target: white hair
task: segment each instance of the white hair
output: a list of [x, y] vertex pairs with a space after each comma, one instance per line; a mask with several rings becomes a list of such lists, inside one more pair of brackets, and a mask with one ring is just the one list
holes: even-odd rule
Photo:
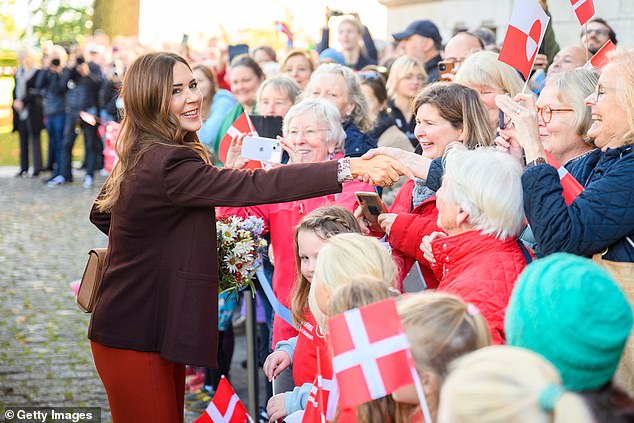
[[340, 114], [335, 105], [323, 99], [307, 98], [292, 106], [288, 111], [283, 122], [283, 134], [287, 136], [291, 121], [297, 117], [307, 112], [311, 112], [317, 121], [325, 123], [327, 127], [327, 135], [326, 140], [327, 144], [335, 147], [335, 151], [342, 151], [346, 135], [341, 124]]
[[473, 150], [469, 150], [461, 144], [456, 144], [451, 146], [444, 158], [444, 167], [445, 171], [442, 184], [442, 189], [448, 200], [457, 205], [469, 215], [469, 223], [484, 234], [492, 234], [501, 240], [518, 235], [522, 229], [525, 217], [523, 206], [523, 193], [521, 180], [522, 168], [518, 161], [506, 153], [497, 151], [491, 147], [484, 147]]

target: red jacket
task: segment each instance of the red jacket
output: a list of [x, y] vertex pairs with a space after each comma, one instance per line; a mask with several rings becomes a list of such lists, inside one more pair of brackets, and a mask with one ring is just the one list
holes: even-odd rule
[[[272, 285], [275, 295], [282, 304], [290, 308], [290, 297], [297, 277], [294, 244], [294, 230], [303, 217], [319, 207], [336, 204], [354, 212], [357, 203], [353, 193], [357, 191], [375, 192], [373, 186], [358, 181], [344, 184], [341, 194], [316, 197], [304, 200], [255, 206], [243, 208], [218, 208], [217, 215], [253, 215], [261, 217], [270, 230], [271, 243], [274, 253], [275, 270], [274, 271]], [[298, 334], [297, 330], [285, 322], [276, 315], [274, 319], [272, 344], [274, 349], [278, 341], [292, 338]]]
[[437, 225], [438, 211], [436, 207], [435, 197], [429, 198], [412, 210], [412, 194], [414, 186], [414, 180], [408, 180], [402, 187], [390, 208], [389, 212], [398, 214], [392, 226], [388, 241], [393, 250], [396, 262], [399, 267], [400, 280], [402, 281], [415, 261], [419, 262], [422, 273], [428, 288], [434, 288], [439, 284], [436, 276], [430, 265], [424, 257], [419, 247], [423, 237], [441, 229]]
[[438, 290], [456, 295], [477, 307], [488, 322], [494, 344], [505, 344], [504, 321], [506, 308], [516, 280], [526, 265], [526, 259], [517, 239], [513, 237], [503, 241], [489, 235], [484, 235], [476, 230], [445, 238], [438, 239], [432, 242], [432, 250], [437, 263], [434, 267], [440, 280]]
[[293, 375], [295, 386], [301, 386], [305, 383], [312, 383], [317, 374], [317, 348], [319, 346], [321, 366], [321, 374], [323, 378], [329, 379], [333, 379], [332, 357], [327, 337], [323, 330], [316, 322], [312, 314], [308, 312], [299, 332], [293, 358]]

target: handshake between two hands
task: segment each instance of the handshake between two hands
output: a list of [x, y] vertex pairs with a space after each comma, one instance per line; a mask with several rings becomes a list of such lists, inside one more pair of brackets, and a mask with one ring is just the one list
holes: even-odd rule
[[[412, 178], [417, 177], [425, 178], [429, 165], [424, 157], [395, 148], [387, 147], [380, 147], [369, 151], [360, 158], [350, 158], [352, 176], [359, 180], [378, 186], [390, 186], [399, 180], [402, 175]], [[225, 168], [243, 168], [249, 160], [241, 156], [244, 139], [248, 134], [244, 133], [235, 136], [232, 140], [227, 154]], [[295, 145], [284, 138], [278, 137], [278, 141], [289, 155], [291, 164], [304, 162]]]

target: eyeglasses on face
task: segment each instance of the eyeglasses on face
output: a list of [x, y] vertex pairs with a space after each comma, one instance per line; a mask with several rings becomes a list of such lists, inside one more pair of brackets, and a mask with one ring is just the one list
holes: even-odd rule
[[318, 138], [319, 132], [328, 131], [328, 128], [320, 128], [316, 129], [305, 129], [307, 130], [290, 129], [286, 135], [286, 139], [297, 139], [301, 136], [308, 140], [314, 140]]
[[[609, 31], [605, 29], [588, 29], [587, 34], [590, 35], [595, 34], [601, 36], [607, 36], [609, 35]], [[585, 31], [581, 33], [585, 36], [586, 32]]]
[[571, 108], [552, 108], [549, 106], [545, 106], [543, 107], [536, 107], [537, 112], [541, 117], [541, 118], [545, 124], [547, 124], [551, 122], [552, 118], [554, 112], [570, 112], [575, 110]]

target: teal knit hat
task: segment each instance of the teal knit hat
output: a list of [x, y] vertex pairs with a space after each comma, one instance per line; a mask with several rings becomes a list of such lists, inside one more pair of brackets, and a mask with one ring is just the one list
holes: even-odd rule
[[537, 352], [547, 359], [560, 371], [565, 388], [573, 391], [594, 390], [609, 382], [614, 374], [633, 324], [632, 309], [624, 294], [607, 272], [588, 259], [564, 253], [557, 253], [530, 264], [519, 277], [509, 302], [505, 320], [505, 330], [508, 344]]

